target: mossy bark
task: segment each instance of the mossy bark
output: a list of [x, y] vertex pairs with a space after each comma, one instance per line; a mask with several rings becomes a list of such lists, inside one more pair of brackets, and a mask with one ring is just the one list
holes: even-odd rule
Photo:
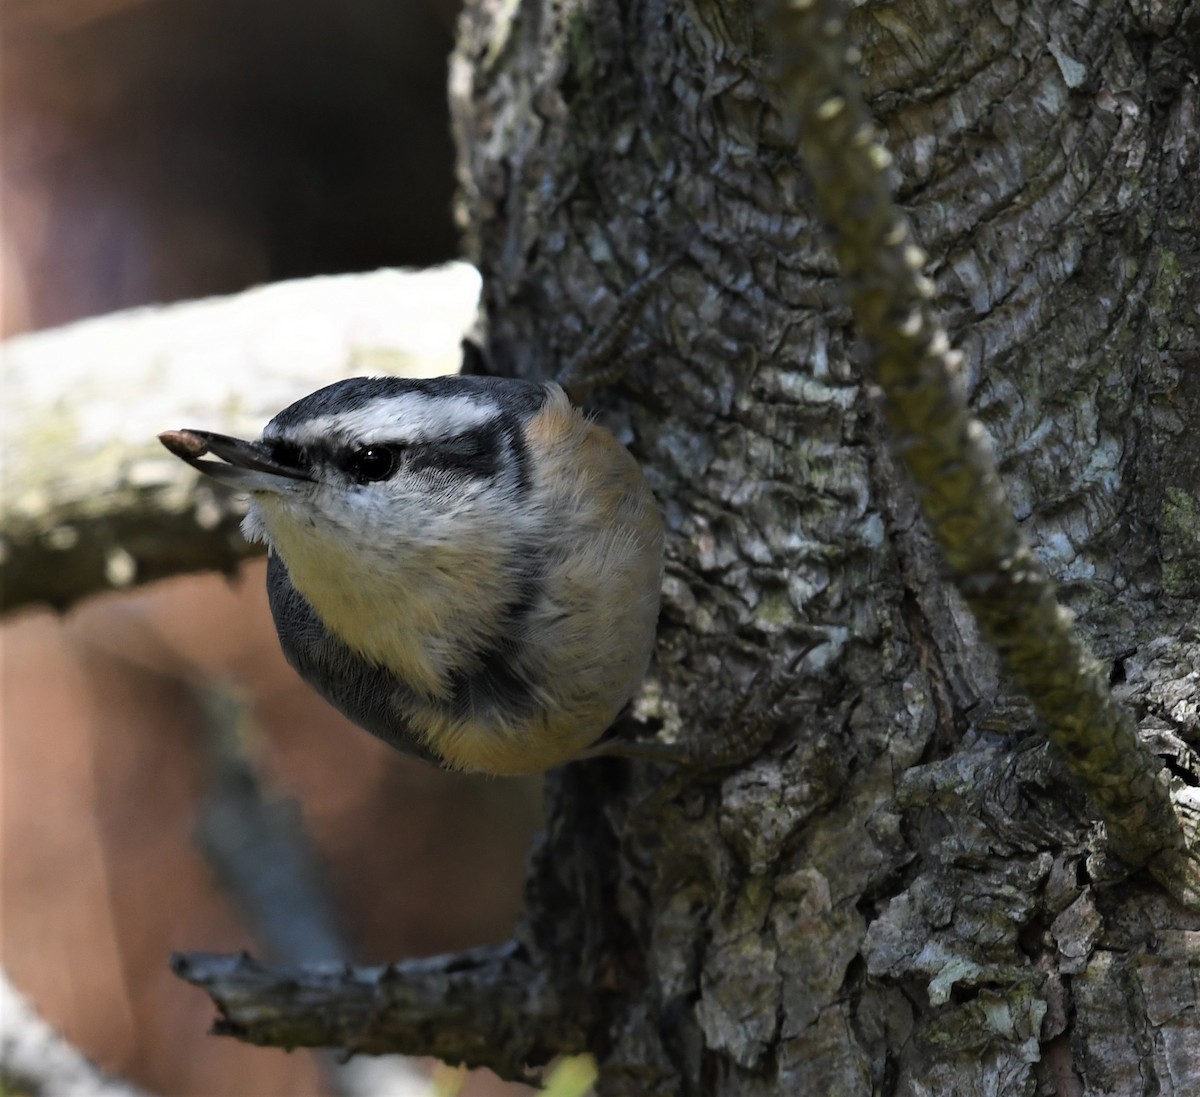
[[[571, 766], [551, 781], [551, 822], [533, 860], [526, 938], [568, 984], [591, 988], [599, 1007], [591, 1035], [605, 1093], [1187, 1093], [1200, 1089], [1200, 919], [1106, 858], [1103, 830], [950, 586], [892, 454], [800, 158], [764, 90], [770, 42], [757, 39], [750, 5], [589, 2], [471, 5], [464, 16], [453, 81], [465, 230], [483, 274], [491, 356], [501, 370], [552, 376], [640, 274], [678, 255], [629, 340], [639, 359], [598, 410], [643, 461], [668, 517], [669, 563], [657, 664], [638, 713], [701, 760], [675, 776], [642, 764]], [[1200, 14], [1194, 5], [905, 3], [856, 7], [850, 21], [868, 99], [894, 157], [896, 190], [929, 257], [935, 304], [964, 357], [962, 378], [973, 410], [987, 427], [1021, 526], [1153, 747], [1171, 762], [1178, 793], [1197, 784], [1197, 528], [1200, 301]]]

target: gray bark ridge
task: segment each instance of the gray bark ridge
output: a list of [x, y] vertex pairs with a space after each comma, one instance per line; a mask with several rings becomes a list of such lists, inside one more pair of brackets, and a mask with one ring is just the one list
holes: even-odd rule
[[[633, 279], [690, 241], [636, 333], [653, 350], [606, 401], [603, 415], [630, 440], [663, 501], [672, 535], [658, 661], [639, 713], [721, 765], [666, 781], [655, 771], [569, 768], [552, 786], [552, 823], [533, 865], [530, 935], [569, 979], [620, 989], [605, 1019], [601, 1085], [606, 1092], [829, 1093], [1186, 1093], [1200, 1088], [1200, 1019], [1195, 976], [1200, 923], [1145, 879], [1123, 877], [1107, 859], [1093, 815], [948, 586], [907, 487], [893, 467], [800, 163], [762, 89], [762, 54], [748, 10], [721, 4], [569, 4], [467, 9], [453, 79], [465, 218], [481, 269], [493, 356], [526, 376], [551, 375]], [[850, 19], [870, 104], [893, 152], [900, 197], [930, 258], [936, 305], [964, 354], [963, 385], [992, 438], [1018, 518], [1088, 639], [1183, 785], [1196, 785], [1196, 646], [1187, 608], [1197, 589], [1195, 390], [1187, 367], [1200, 359], [1194, 227], [1200, 185], [1196, 66], [1177, 34], [1196, 22], [1181, 3], [1136, 10], [1120, 4], [963, 7], [912, 4], [858, 7]]]

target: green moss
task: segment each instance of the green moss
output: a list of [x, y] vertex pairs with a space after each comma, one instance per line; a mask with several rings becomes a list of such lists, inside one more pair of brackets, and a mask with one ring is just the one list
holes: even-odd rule
[[1186, 490], [1178, 487], [1168, 487], [1164, 494], [1160, 523], [1164, 541], [1164, 559], [1162, 567], [1162, 577], [1164, 592], [1172, 596], [1190, 595], [1200, 585], [1200, 555], [1196, 552], [1200, 544], [1200, 513], [1195, 496]]
[[570, 14], [566, 28], [566, 52], [572, 74], [582, 88], [587, 89], [595, 77], [598, 65], [598, 60], [593, 41], [594, 30], [586, 8], [579, 8]]
[[794, 626], [796, 613], [786, 588], [776, 588], [764, 591], [754, 613], [755, 623], [766, 632], [773, 633]]
[[1195, 498], [1184, 489], [1169, 486], [1165, 493], [1163, 512], [1163, 529], [1172, 532], [1185, 532], [1195, 537], [1197, 530], [1197, 508]]

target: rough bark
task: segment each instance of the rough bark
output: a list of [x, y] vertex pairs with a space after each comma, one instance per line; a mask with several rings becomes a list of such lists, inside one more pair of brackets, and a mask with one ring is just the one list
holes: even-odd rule
[[857, 326], [869, 344], [869, 377], [878, 383], [893, 447], [916, 492], [923, 515], [947, 565], [949, 575], [1015, 683], [1032, 702], [1046, 734], [1100, 814], [1110, 850], [1133, 867], [1145, 866], [1177, 898], [1192, 909], [1200, 908], [1200, 854], [1189, 812], [1174, 809], [1166, 767], [1140, 742], [1132, 714], [1113, 697], [1105, 668], [1092, 657], [1071, 618], [1058, 603], [1052, 580], [1021, 531], [1004, 490], [986, 433], [971, 413], [958, 380], [962, 361], [929, 303], [935, 287], [921, 272], [926, 254], [911, 242], [911, 227], [895, 203], [886, 176], [891, 156], [882, 145], [846, 57], [858, 57], [845, 34], [842, 0], [792, 0], [772, 6], [768, 26], [777, 49], [772, 88], [786, 118], [793, 118], [818, 206], [834, 231], [836, 251]]
[[[454, 83], [466, 225], [482, 272], [494, 361], [525, 375], [551, 375], [638, 274], [684, 250], [631, 339], [652, 349], [603, 407], [649, 470], [673, 532], [657, 665], [640, 713], [709, 763], [672, 779], [649, 767], [569, 768], [551, 783], [551, 822], [532, 866], [528, 938], [565, 980], [608, 990], [591, 1033], [605, 1093], [827, 1093], [1186, 1093], [1200, 1088], [1199, 921], [1144, 877], [1126, 875], [1106, 857], [1104, 830], [951, 590], [890, 453], [800, 161], [763, 89], [766, 52], [748, 5], [596, 2], [471, 6], [464, 20]], [[991, 436], [1022, 527], [1178, 785], [1196, 786], [1196, 472], [1200, 283], [1194, 228], [1200, 207], [1197, 5], [907, 3], [858, 7], [850, 22], [869, 101], [894, 156], [900, 197], [931, 260], [935, 304], [964, 353], [963, 384]]]

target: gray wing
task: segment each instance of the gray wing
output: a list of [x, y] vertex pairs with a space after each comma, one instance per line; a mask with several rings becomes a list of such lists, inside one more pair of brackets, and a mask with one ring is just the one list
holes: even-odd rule
[[405, 713], [414, 707], [415, 699], [411, 691], [390, 672], [357, 656], [324, 625], [311, 605], [296, 589], [281, 558], [272, 550], [268, 560], [267, 583], [269, 603], [283, 651], [289, 663], [322, 697], [353, 722], [403, 752], [440, 766], [443, 761], [425, 747], [411, 730]]

